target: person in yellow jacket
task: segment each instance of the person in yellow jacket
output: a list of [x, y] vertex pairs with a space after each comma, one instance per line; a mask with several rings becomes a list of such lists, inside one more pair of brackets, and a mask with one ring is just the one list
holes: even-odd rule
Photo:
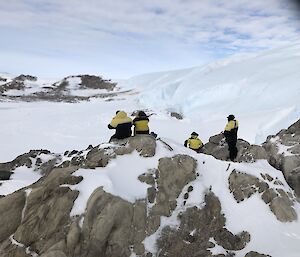
[[237, 156], [238, 150], [236, 146], [237, 140], [238, 125], [238, 121], [236, 120], [234, 114], [233, 116], [232, 114], [227, 117], [228, 121], [228, 122], [225, 127], [224, 132], [225, 139], [228, 145], [229, 153], [229, 157], [231, 161], [235, 161], [234, 160]]
[[129, 117], [128, 117], [126, 112], [122, 111], [118, 111], [117, 110], [116, 115], [112, 120], [108, 126], [109, 129], [115, 129], [116, 131], [114, 135], [110, 138], [109, 142], [113, 139], [122, 139], [130, 137], [132, 133], [131, 129], [132, 125], [132, 119]]
[[149, 119], [144, 111], [139, 111], [137, 116], [136, 117], [133, 121], [134, 129], [134, 135], [139, 134], [149, 134], [149, 127], [148, 122], [149, 124]]
[[189, 139], [185, 140], [184, 145], [185, 147], [189, 147], [191, 149], [199, 153], [200, 149], [204, 146], [203, 145], [202, 141], [198, 138], [198, 134], [195, 132], [193, 132], [190, 137]]

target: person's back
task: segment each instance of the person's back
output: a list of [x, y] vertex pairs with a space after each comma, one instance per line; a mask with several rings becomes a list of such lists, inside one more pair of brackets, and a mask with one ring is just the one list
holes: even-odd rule
[[234, 160], [237, 156], [238, 150], [236, 146], [237, 140], [238, 125], [238, 121], [236, 120], [234, 115], [230, 115], [227, 117], [228, 121], [228, 122], [225, 127], [224, 132], [225, 139], [228, 145], [229, 153], [229, 157], [231, 161], [235, 161]]
[[193, 132], [190, 137], [190, 138], [185, 141], [184, 146], [187, 147], [188, 147], [193, 150], [197, 152], [199, 152], [203, 145], [202, 141], [198, 138], [198, 134], [195, 132]]
[[114, 135], [110, 138], [122, 139], [130, 137], [132, 133], [131, 129], [132, 123], [132, 119], [127, 116], [126, 112], [122, 111], [118, 111], [116, 114], [116, 115], [108, 126], [109, 129], [116, 129], [116, 131]]
[[149, 134], [149, 129], [148, 122], [149, 124], [149, 119], [145, 113], [146, 112], [140, 111], [136, 117], [133, 121], [134, 129], [134, 134]]
[[224, 135], [227, 141], [236, 141], [237, 139], [238, 126], [238, 122], [233, 115], [229, 115], [228, 118], [228, 122], [225, 127], [224, 131]]

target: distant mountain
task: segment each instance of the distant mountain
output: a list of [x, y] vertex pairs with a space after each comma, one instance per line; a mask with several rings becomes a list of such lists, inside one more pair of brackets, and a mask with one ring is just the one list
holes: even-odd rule
[[4, 100], [33, 101], [53, 101], [58, 102], [62, 101], [69, 102], [74, 102], [82, 100], [87, 100], [94, 97], [106, 97], [113, 96], [117, 84], [109, 80], [105, 80], [98, 76], [90, 75], [85, 75], [69, 76], [59, 81], [53, 83], [53, 82], [46, 81], [30, 75], [20, 75], [16, 77], [10, 76], [7, 74], [0, 74], [0, 94], [1, 92], [0, 100]]

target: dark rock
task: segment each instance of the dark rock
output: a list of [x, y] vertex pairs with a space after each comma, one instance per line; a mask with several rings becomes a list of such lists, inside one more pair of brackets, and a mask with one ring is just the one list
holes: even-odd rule
[[270, 206], [271, 211], [273, 212], [278, 220], [282, 222], [289, 222], [296, 221], [298, 217], [297, 218], [297, 214], [295, 210], [291, 205], [291, 202], [285, 198], [281, 197], [277, 197], [271, 201]]
[[268, 189], [268, 184], [260, 180], [256, 177], [251, 175], [239, 172], [235, 170], [230, 174], [229, 179], [229, 186], [230, 192], [232, 192], [237, 202], [240, 202], [247, 198], [251, 197], [251, 195], [257, 192], [261, 193]]
[[189, 198], [189, 194], [187, 193], [185, 193], [183, 198], [186, 200]]
[[275, 198], [278, 196], [278, 195], [274, 189], [272, 188], [267, 189], [262, 195], [262, 198], [265, 203], [268, 204]]
[[0, 171], [0, 180], [9, 180], [11, 175], [13, 174], [13, 172], [7, 171]]
[[[166, 227], [162, 230], [161, 236], [157, 243], [159, 249], [158, 256], [182, 257], [183, 256], [213, 256], [209, 250], [212, 246], [210, 240], [211, 237], [215, 238], [216, 242], [224, 248], [228, 250], [232, 249], [237, 250], [243, 249], [250, 240], [250, 236], [247, 232], [243, 232], [239, 235], [234, 235], [224, 228], [226, 219], [221, 212], [221, 206], [219, 200], [213, 193], [210, 193], [205, 196], [205, 206], [201, 209], [194, 207], [189, 208], [184, 212], [180, 214], [180, 225], [178, 229], [174, 228]], [[194, 234], [190, 234], [192, 230]]]
[[153, 187], [149, 187], [147, 190], [147, 196], [149, 203], [154, 203], [155, 201], [157, 191], [156, 191], [155, 187], [151, 186]]
[[193, 186], [189, 186], [187, 190], [189, 192], [193, 191]]
[[175, 118], [179, 120], [182, 120], [183, 119], [183, 115], [179, 113], [175, 112], [170, 112], [170, 116]]
[[111, 91], [116, 87], [116, 83], [112, 83], [111, 81], [102, 79], [102, 78], [97, 76], [91, 75], [83, 75], [79, 76], [81, 79], [81, 88], [101, 89], [105, 89], [106, 90]]
[[[266, 141], [263, 145], [267, 153], [269, 163], [274, 167], [282, 171], [288, 184], [294, 189], [296, 194], [300, 197], [300, 120], [297, 121], [287, 129], [282, 130], [274, 136], [269, 136]], [[280, 152], [280, 148], [286, 148], [285, 152]]]
[[[267, 159], [267, 155], [265, 150], [262, 146], [254, 145], [250, 145], [247, 141], [240, 139], [239, 138], [237, 142], [238, 154], [236, 160], [238, 162], [253, 162], [258, 159]], [[226, 142], [223, 134], [218, 134], [209, 138], [209, 142], [203, 146], [201, 153], [202, 152], [211, 155], [218, 159], [222, 160], [226, 160], [229, 159], [229, 155], [228, 146]]]
[[25, 193], [23, 192], [16, 192], [0, 199], [0, 242], [1, 242], [6, 239], [15, 232], [18, 227], [20, 226], [22, 217], [22, 211], [25, 204]]
[[246, 257], [272, 257], [269, 255], [261, 254], [257, 252], [251, 251], [252, 252], [248, 252], [245, 256]]

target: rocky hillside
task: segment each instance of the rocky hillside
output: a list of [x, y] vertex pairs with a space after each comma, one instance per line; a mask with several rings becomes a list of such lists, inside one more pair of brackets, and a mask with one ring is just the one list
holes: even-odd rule
[[74, 102], [88, 100], [91, 98], [110, 98], [115, 96], [121, 92], [117, 92], [116, 83], [109, 80], [106, 80], [98, 76], [90, 75], [69, 76], [59, 81], [53, 83], [41, 80], [34, 76], [28, 75], [21, 75], [14, 77], [0, 73], [0, 100], [3, 101], [11, 100], [26, 101], [42, 101], [65, 102]]
[[[203, 256], [244, 256], [251, 257], [276, 256], [297, 257], [299, 252], [300, 206], [296, 194], [299, 188], [294, 184], [290, 183], [294, 190], [287, 184], [281, 172], [268, 164], [267, 160], [274, 166], [283, 170], [285, 177], [298, 172], [299, 166], [285, 170], [286, 165], [278, 165], [278, 161], [285, 163], [285, 158], [292, 156], [299, 159], [299, 153], [294, 151], [299, 145], [299, 121], [289, 128], [280, 132], [275, 136], [270, 136], [263, 146], [252, 146], [243, 140], [239, 142], [239, 163], [231, 163], [217, 159], [225, 158], [226, 148], [220, 135], [213, 137], [205, 147], [206, 154], [197, 154], [170, 141], [155, 140], [152, 136], [136, 136], [126, 140], [111, 144], [103, 144], [80, 151], [67, 151], [63, 154], [55, 154], [45, 150], [35, 150], [20, 156], [10, 162], [0, 164], [0, 175], [1, 179], [0, 194], [0, 255], [4, 257], [28, 257], [32, 256], [51, 257], [106, 257]], [[283, 155], [282, 148], [291, 154]]]

